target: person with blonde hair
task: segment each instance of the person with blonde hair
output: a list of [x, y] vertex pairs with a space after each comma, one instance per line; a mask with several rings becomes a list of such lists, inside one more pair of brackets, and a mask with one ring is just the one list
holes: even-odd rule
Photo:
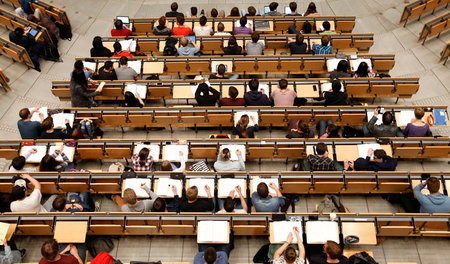
[[149, 196], [149, 199], [145, 199], [141, 200], [138, 199], [134, 190], [130, 188], [125, 189], [123, 194], [123, 198], [118, 195], [113, 196], [112, 199], [119, 207], [121, 212], [151, 212], [154, 203], [158, 196], [150, 190], [148, 186], [144, 184], [141, 184], [141, 188], [146, 191]]
[[[256, 123], [255, 117], [253, 116], [249, 117], [248, 115], [242, 115], [236, 126], [236, 131], [240, 139], [241, 138], [255, 138], [254, 132], [255, 132], [259, 131], [259, 127]], [[251, 120], [254, 124], [253, 126], [249, 126], [249, 121]]]
[[273, 264], [305, 264], [305, 249], [300, 236], [298, 228], [294, 227], [294, 231], [297, 241], [299, 252], [298, 256], [295, 248], [289, 245], [292, 244], [293, 238], [292, 231], [288, 234], [286, 242], [280, 247], [275, 251], [274, 255]]
[[421, 120], [424, 116], [425, 112], [423, 108], [416, 108], [414, 111], [415, 118], [411, 120], [411, 122], [407, 124], [407, 125], [403, 132], [406, 137], [419, 137], [432, 136], [432, 134], [429, 125], [423, 121]]
[[180, 203], [180, 207], [179, 207], [181, 212], [209, 212], [214, 210], [214, 205], [213, 198], [211, 194], [211, 191], [208, 185], [205, 185], [204, 188], [206, 192], [208, 197], [205, 199], [198, 199], [198, 190], [197, 186], [193, 186], [188, 188], [183, 195], [183, 196]]

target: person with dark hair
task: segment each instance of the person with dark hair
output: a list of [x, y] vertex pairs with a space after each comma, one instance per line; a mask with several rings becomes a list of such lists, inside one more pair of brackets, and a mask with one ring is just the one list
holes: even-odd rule
[[378, 116], [379, 112], [379, 108], [375, 108], [373, 117], [369, 121], [367, 127], [365, 124], [363, 127], [364, 136], [381, 137], [405, 137], [401, 131], [396, 124], [393, 123], [394, 119], [393, 113], [389, 111], [385, 111], [382, 116], [382, 125], [377, 125]]
[[184, 172], [186, 167], [186, 162], [182, 151], [179, 151], [179, 155], [180, 159], [179, 158], [180, 166], [181, 167], [177, 167], [174, 163], [172, 163], [167, 160], [163, 160], [161, 163], [161, 171], [165, 171], [180, 172]]
[[44, 119], [42, 112], [41, 114], [39, 111], [39, 107], [35, 107], [31, 112], [28, 108], [24, 108], [19, 111], [20, 120], [18, 120], [17, 125], [22, 139], [38, 139], [42, 131], [42, 126], [40, 122], [36, 121], [31, 121], [31, 118], [34, 113], [39, 112], [39, 114], [39, 119], [40, 117], [41, 123]]
[[215, 74], [211, 74], [209, 77], [209, 79], [228, 79], [225, 75], [225, 73], [226, 69], [224, 64], [219, 64], [217, 68], [217, 72]]
[[339, 133], [338, 135], [339, 129], [333, 124], [332, 120], [328, 120], [326, 123], [324, 120], [320, 120], [319, 123], [319, 137], [320, 139], [331, 138], [340, 138]]
[[147, 185], [141, 183], [140, 187], [148, 194], [149, 198], [140, 200], [138, 199], [134, 190], [130, 188], [125, 189], [123, 193], [123, 198], [118, 195], [113, 195], [112, 199], [118, 206], [121, 212], [150, 212], [156, 199], [158, 198], [158, 195], [152, 192]]
[[350, 65], [348, 61], [344, 59], [342, 60], [340, 60], [337, 65], [337, 68], [333, 70], [330, 74], [330, 80], [332, 80], [342, 78], [347, 78], [352, 77], [352, 74], [348, 72], [350, 68]]
[[117, 41], [113, 44], [114, 52], [112, 56], [113, 57], [125, 57], [123, 56], [130, 58], [135, 57], [130, 52], [122, 50], [122, 48], [121, 44]]
[[[417, 185], [414, 189], [414, 194], [416, 198], [419, 202], [421, 206], [420, 209], [420, 213], [450, 213], [450, 197], [443, 194], [439, 192], [440, 188], [440, 181], [437, 177], [432, 177], [428, 174], [427, 180], [422, 182], [422, 183]], [[421, 191], [428, 188], [430, 195], [424, 195]]]
[[240, 94], [239, 93], [238, 89], [233, 86], [230, 86], [228, 92], [229, 98], [222, 98], [219, 102], [219, 106], [245, 106], [245, 100], [242, 98], [238, 98], [236, 97]]
[[[78, 250], [76, 246], [72, 244], [67, 245], [65, 249], [59, 252], [60, 248], [58, 243], [54, 238], [49, 240], [45, 241], [41, 248], [41, 253], [43, 257], [39, 262], [39, 264], [83, 264], [84, 262], [79, 255]], [[66, 253], [70, 253], [72, 255], [67, 255]]]
[[12, 198], [13, 202], [11, 202], [10, 206], [11, 212], [37, 212], [35, 213], [44, 212], [48, 212], [40, 203], [42, 197], [41, 190], [41, 184], [34, 178], [27, 174], [20, 174], [20, 176], [23, 180], [28, 181], [33, 185], [33, 189], [32, 193], [28, 196], [26, 194], [27, 187], [26, 187], [25, 183], [19, 180], [15, 181], [15, 185], [12, 189]]
[[273, 256], [273, 264], [305, 264], [305, 248], [303, 244], [302, 239], [300, 235], [298, 227], [294, 227], [293, 230], [295, 234], [299, 251], [298, 256], [294, 247], [290, 246], [293, 241], [293, 236], [291, 231], [287, 237], [286, 242], [279, 247], [275, 252]]
[[198, 8], [196, 7], [191, 7], [190, 10], [192, 19], [193, 18], [197, 18], [198, 16], [197, 17], [198, 12]]
[[113, 53], [107, 48], [103, 46], [102, 40], [100, 36], [95, 36], [92, 43], [93, 48], [91, 48], [90, 53], [91, 57], [111, 57]]
[[113, 62], [111, 61], [106, 61], [103, 66], [99, 68], [98, 73], [93, 76], [93, 79], [98, 80], [111, 80], [109, 81], [117, 80], [117, 76], [114, 68], [113, 67]]
[[290, 2], [289, 5], [289, 7], [291, 11], [291, 13], [287, 14], [284, 15], [286, 16], [301, 16], [301, 14], [298, 14], [297, 11], [297, 3], [295, 2]]
[[[172, 186], [172, 190], [174, 197], [173, 199], [169, 198], [163, 199], [165, 198], [157, 197], [153, 203], [153, 208], [152, 206], [151, 212], [179, 212], [179, 209], [180, 199], [178, 195], [176, 186]], [[166, 200], [168, 200], [167, 204]]]
[[348, 264], [349, 262], [350, 261], [346, 257], [342, 255], [342, 249], [338, 243], [337, 243], [333, 241], [329, 240], [324, 244], [323, 248], [323, 252], [317, 253], [319, 254], [314, 254], [309, 258], [310, 264], [326, 264], [331, 263]]
[[259, 82], [256, 78], [253, 78], [248, 84], [250, 91], [249, 91], [244, 94], [244, 98], [247, 106], [270, 106], [271, 102], [267, 96], [267, 95], [263, 93], [264, 91], [265, 90], [259, 91], [258, 92]]
[[360, 78], [364, 77], [369, 78], [376, 76], [375, 75], [373, 71], [366, 62], [365, 63], [364, 61], [359, 64], [357, 69], [354, 74], [354, 78]]
[[211, 246], [202, 252], [197, 253], [194, 258], [194, 264], [228, 264], [228, 256], [226, 252], [222, 251], [216, 251], [216, 249], [215, 248]]
[[[63, 144], [60, 148], [56, 149], [55, 150], [51, 155], [47, 154], [43, 157], [40, 163], [39, 170], [41, 172], [63, 171], [70, 168], [69, 166], [70, 161], [63, 151], [64, 146]], [[62, 162], [55, 159], [60, 155], [63, 160]]]
[[288, 88], [288, 82], [286, 79], [282, 79], [279, 81], [278, 88], [280, 89], [274, 89], [271, 94], [271, 98], [272, 98], [274, 102], [274, 106], [292, 106], [294, 105], [294, 101], [297, 96], [297, 95], [294, 90]]
[[31, 172], [35, 172], [37, 170], [34, 168], [25, 168], [26, 163], [26, 159], [33, 153], [37, 153], [37, 149], [35, 148], [31, 148], [33, 149], [27, 151], [22, 155], [24, 156], [18, 156], [13, 159], [8, 171], [8, 172], [23, 173]]
[[314, 138], [314, 128], [308, 125], [308, 124], [305, 120], [299, 119], [301, 120], [296, 119], [292, 119], [289, 124], [289, 131], [287, 135], [285, 136], [288, 138]]
[[131, 157], [135, 171], [152, 171], [153, 162], [153, 158], [150, 154], [151, 149], [149, 148], [144, 147], [138, 152], [140, 153], [136, 153]]
[[263, 52], [265, 47], [264, 43], [259, 41], [260, 36], [259, 33], [255, 32], [254, 31], [251, 35], [252, 42], [246, 42], [246, 51], [247, 55], [263, 55]]
[[419, 107], [420, 108], [415, 108], [414, 112], [415, 118], [411, 120], [411, 122], [407, 124], [407, 125], [403, 132], [406, 137], [422, 137], [431, 136], [432, 134], [429, 125], [423, 121], [421, 120], [424, 116], [425, 112], [423, 108]]
[[70, 213], [79, 212], [91, 212], [95, 211], [95, 207], [89, 205], [95, 203], [88, 192], [83, 192], [77, 193], [71, 192], [64, 195], [59, 195], [53, 200], [52, 205], [50, 212], [72, 212]]
[[229, 39], [227, 47], [223, 47], [224, 55], [240, 55], [242, 52], [242, 47], [238, 45], [236, 40], [235, 36], [231, 36]]
[[225, 25], [221, 22], [220, 21], [217, 25], [217, 32], [214, 33], [213, 36], [229, 36], [232, 35], [228, 32], [225, 32]]
[[240, 13], [238, 7], [234, 7], [230, 10], [230, 14], [229, 17], [239, 17], [240, 15]]
[[321, 142], [317, 144], [316, 145], [314, 149], [315, 155], [310, 154], [304, 161], [304, 167], [306, 171], [336, 171], [336, 165], [334, 161], [328, 157], [329, 154], [327, 145], [325, 145], [325, 144]]
[[116, 19], [116, 20], [114, 23], [115, 28], [111, 30], [111, 36], [120, 36], [127, 37], [131, 35], [131, 30], [126, 27], [120, 19]]
[[[357, 171], [395, 171], [397, 164], [397, 160], [387, 155], [386, 151], [382, 149], [373, 150], [372, 148], [369, 148], [368, 152], [365, 158], [359, 158], [353, 162], [348, 160], [344, 161], [344, 171], [354, 170]], [[370, 160], [373, 155], [373, 161]]]
[[135, 80], [135, 81], [139, 79], [139, 77], [136, 71], [132, 68], [128, 66], [128, 58], [124, 56], [119, 59], [119, 66], [116, 70], [115, 68], [116, 75], [118, 80]]
[[[242, 193], [241, 187], [240, 186], [236, 186], [234, 190], [230, 191], [230, 192], [227, 198], [223, 199], [218, 199], [218, 204], [220, 209], [217, 213], [248, 213], [248, 208], [247, 203]], [[238, 196], [238, 197], [236, 195], [237, 192]], [[238, 202], [237, 199], [238, 198], [239, 198]]]
[[124, 93], [124, 106], [127, 107], [138, 107], [142, 108], [144, 106], [144, 102], [143, 101], [140, 97], [138, 93], [136, 93], [136, 97], [132, 92], [128, 91]]
[[316, 16], [314, 17], [320, 16], [319, 12], [317, 11], [316, 6], [314, 2], [310, 2], [306, 11], [306, 12], [302, 15], [306, 17], [311, 16]]
[[236, 161], [232, 161], [231, 158], [231, 153], [229, 149], [228, 148], [224, 148], [218, 155], [217, 161], [214, 164], [214, 169], [219, 172], [226, 171], [245, 171], [245, 164], [242, 155], [241, 151], [238, 149], [236, 151], [236, 155], [239, 159]]
[[[241, 117], [237, 123], [236, 128], [236, 132], [240, 139], [241, 138], [255, 138], [255, 137], [254, 133], [258, 131], [259, 131], [259, 127], [256, 121], [254, 116], [250, 116], [250, 119], [248, 115], [245, 114], [241, 116]], [[255, 125], [250, 126], [249, 123], [249, 118], [253, 123]]]
[[312, 30], [312, 24], [307, 21], [305, 21], [302, 26], [301, 31], [302, 34], [311, 34]]
[[248, 17], [244, 16], [240, 18], [239, 22], [240, 26], [234, 28], [234, 31], [235, 35], [248, 35], [252, 34], [252, 29], [247, 27], [246, 28], [247, 22], [247, 18]]
[[246, 16], [254, 17], [255, 16], [260, 16], [258, 15], [257, 15], [257, 11], [255, 7], [253, 6], [249, 6], [247, 10], [247, 12]]
[[206, 16], [201, 16], [199, 20], [199, 22], [200, 26], [195, 26], [193, 30], [194, 34], [197, 36], [210, 36], [213, 32], [212, 27], [209, 25], [207, 25], [207, 20]]
[[[182, 37], [180, 40], [180, 46], [177, 50], [179, 56], [193, 56], [197, 54], [200, 50], [199, 46], [194, 42], [193, 42], [191, 38], [187, 39], [189, 38]], [[187, 45], [191, 42], [192, 46]]]
[[301, 33], [297, 33], [295, 39], [291, 38], [288, 38], [288, 46], [290, 49], [291, 56], [293, 54], [306, 54], [307, 52], [307, 45], [304, 41], [304, 37]]
[[340, 80], [336, 79], [332, 81], [332, 91], [328, 91], [324, 93], [324, 96], [325, 100], [324, 105], [327, 106], [346, 105], [347, 103], [347, 97], [348, 97], [346, 92], [341, 92], [341, 88], [342, 86]]
[[215, 106], [218, 101], [220, 97], [220, 92], [213, 88], [208, 86], [208, 84], [204, 82], [203, 82], [201, 83], [200, 83], [196, 90], [195, 94], [195, 98], [197, 102], [198, 106]]
[[152, 31], [154, 35], [161, 36], [161, 35], [165, 35], [170, 36], [172, 33], [172, 29], [166, 26], [167, 21], [165, 16], [161, 16], [158, 20], [158, 26], [155, 26]]
[[[285, 205], [285, 199], [277, 186], [272, 182], [267, 187], [267, 183], [262, 182], [258, 184], [256, 192], [253, 192], [251, 199], [253, 205], [256, 212], [279, 212], [280, 208]], [[274, 195], [269, 195], [269, 187], [274, 190], [276, 194]]]
[[167, 12], [166, 11], [165, 17], [177, 17], [181, 15], [182, 16], [184, 16], [183, 13], [176, 11], [178, 10], [178, 6], [177, 2], [173, 2], [170, 7], [171, 11]]
[[174, 36], [187, 36], [192, 34], [192, 31], [190, 27], [187, 27], [183, 24], [185, 23], [185, 19], [183, 15], [180, 15], [176, 16], [176, 21], [177, 27], [173, 27], [172, 32]]
[[87, 91], [88, 87], [88, 83], [84, 71], [79, 69], [75, 69], [71, 75], [70, 89], [71, 95], [71, 99], [72, 107], [87, 107], [96, 106], [92, 98], [96, 96], [102, 92], [103, 87], [99, 86], [96, 91], [90, 93]]
[[209, 186], [205, 185], [204, 187], [207, 194], [207, 198], [198, 200], [198, 190], [196, 186], [192, 186], [187, 189], [183, 194], [182, 198], [180, 202], [180, 212], [209, 212], [214, 210], [214, 206], [213, 197]]
[[27, 33], [32, 29], [29, 27], [22, 28], [18, 27], [9, 33], [9, 40], [14, 43], [18, 45], [23, 47], [27, 52], [34, 65], [36, 71], [40, 72], [39, 55], [43, 54], [44, 45], [40, 42], [36, 42], [34, 37]]
[[65, 131], [60, 129], [56, 129], [55, 131], [54, 126], [53, 119], [50, 115], [49, 117], [45, 118], [43, 122], [42, 123], [42, 127], [43, 131], [40, 137], [40, 139], [68, 139], [71, 137], [73, 129], [68, 119], [65, 119], [65, 124], [66, 128]]
[[217, 18], [219, 14], [218, 10], [216, 8], [212, 8], [210, 12], [210, 17], [215, 18]]
[[328, 45], [330, 40], [329, 36], [325, 35], [324, 34], [321, 38], [321, 44], [313, 44], [312, 47], [313, 50], [316, 55], [332, 54], [333, 51], [333, 47]]
[[330, 35], [331, 34], [336, 34], [336, 32], [332, 30], [331, 29], [331, 25], [328, 21], [324, 21], [321, 26], [323, 29], [319, 34], [321, 35], [326, 34]]
[[276, 11], [277, 8], [279, 4], [276, 2], [271, 2], [269, 5], [270, 12], [266, 13], [265, 16], [282, 16], [282, 14], [280, 12]]

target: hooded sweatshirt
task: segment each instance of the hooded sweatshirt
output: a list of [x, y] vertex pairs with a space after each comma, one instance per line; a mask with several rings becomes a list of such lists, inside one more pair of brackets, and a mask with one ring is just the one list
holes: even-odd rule
[[359, 158], [355, 161], [354, 166], [355, 170], [360, 171], [395, 171], [397, 164], [397, 160], [391, 157], [387, 156], [385, 160], [382, 162], [370, 162], [370, 157], [363, 158]]
[[440, 193], [433, 195], [423, 195], [420, 191], [426, 187], [422, 184], [418, 184], [414, 189], [414, 193], [417, 199], [421, 205], [420, 212], [423, 213], [450, 213], [450, 197], [444, 195]]
[[271, 103], [269, 99], [266, 94], [264, 94], [258, 91], [249, 91], [244, 94], [244, 98], [247, 106], [269, 106], [272, 104]]

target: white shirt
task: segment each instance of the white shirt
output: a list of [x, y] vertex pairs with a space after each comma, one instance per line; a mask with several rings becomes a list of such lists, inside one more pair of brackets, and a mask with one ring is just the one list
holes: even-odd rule
[[212, 31], [212, 30], [211, 26], [203, 26], [198, 27], [194, 27], [193, 32], [194, 32], [196, 36], [210, 36], [210, 35]]
[[34, 189], [32, 193], [27, 197], [24, 199], [20, 201], [15, 201], [11, 203], [10, 208], [12, 212], [37, 212], [35, 213], [43, 212], [47, 212], [47, 211], [40, 203], [42, 196], [42, 195], [39, 189]]
[[[243, 209], [235, 209], [234, 208], [233, 213], [246, 213], [248, 212]], [[223, 210], [218, 211], [218, 213], [227, 213], [225, 209], [221, 209]]]
[[232, 35], [228, 32], [217, 32], [213, 35], [216, 36], [229, 36]]

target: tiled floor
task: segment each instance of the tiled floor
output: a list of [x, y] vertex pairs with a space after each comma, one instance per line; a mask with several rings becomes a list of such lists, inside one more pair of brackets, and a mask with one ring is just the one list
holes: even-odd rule
[[[169, 1], [157, 0], [79, 0], [75, 1], [59, 0], [52, 0], [48, 2], [67, 10], [73, 27], [73, 41], [60, 41], [59, 48], [63, 61], [62, 63], [42, 61], [42, 73], [27, 69], [23, 64], [14, 63], [4, 56], [0, 56], [0, 66], [9, 78], [13, 92], [0, 94], [0, 139], [19, 139], [16, 124], [18, 109], [40, 105], [52, 107], [68, 107], [70, 103], [60, 101], [50, 93], [51, 80], [68, 79], [75, 57], [88, 56], [92, 38], [97, 35], [108, 36], [114, 15], [127, 15], [131, 17], [157, 17], [168, 10]], [[427, 105], [448, 105], [450, 101], [450, 80], [449, 63], [445, 66], [437, 63], [439, 53], [450, 38], [450, 33], [444, 33], [438, 38], [432, 38], [423, 45], [417, 42], [418, 35], [426, 21], [443, 14], [449, 10], [441, 9], [419, 21], [409, 22], [406, 27], [399, 26], [398, 21], [406, 0], [315, 0], [319, 12], [324, 15], [357, 15], [355, 33], [375, 32], [375, 43], [369, 52], [375, 54], [390, 53], [395, 54], [396, 62], [391, 75], [397, 77], [420, 76], [420, 86], [418, 94], [411, 99], [401, 99], [398, 104]], [[197, 250], [195, 237], [173, 237], [126, 237], [115, 239], [115, 247], [111, 254], [125, 263], [132, 260], [145, 261], [184, 261], [191, 262]], [[381, 264], [396, 261], [409, 261], [425, 264], [441, 264], [448, 263], [450, 258], [450, 240], [443, 238], [389, 238], [377, 246], [366, 246], [360, 248], [372, 250], [377, 261]], [[141, 129], [105, 129], [105, 138], [142, 139], [161, 138], [161, 136], [175, 138], [206, 138], [212, 130], [200, 130], [196, 132], [190, 129], [177, 129], [171, 133], [167, 130], [161, 131], [145, 131]], [[348, 195], [342, 197], [343, 204], [347, 206], [351, 212], [404, 212], [400, 206], [390, 204], [379, 196]], [[179, 0], [180, 11], [186, 13], [192, 4], [207, 11], [214, 6], [227, 12], [234, 6], [241, 8], [253, 5], [261, 9], [270, 1], [256, 0], [235, 1], [199, 0]], [[251, 263], [254, 255], [263, 244], [268, 243], [267, 238], [257, 237], [241, 237], [236, 239], [236, 249], [231, 253], [230, 263]], [[28, 249], [24, 262], [37, 262], [40, 257], [40, 246], [47, 237], [26, 237], [17, 239], [19, 247]], [[448, 170], [448, 160], [434, 160], [421, 163], [414, 161], [399, 161], [398, 170]], [[295, 162], [291, 161], [287, 163], [264, 160], [260, 162], [247, 162], [247, 169], [256, 171], [276, 168], [281, 171], [290, 169]], [[295, 207], [296, 212], [314, 212], [316, 204], [322, 199], [324, 195], [301, 196]], [[286, 131], [265, 129], [259, 132], [259, 137], [283, 138]], [[110, 163], [101, 164], [97, 161], [78, 163], [81, 168], [107, 170]], [[98, 196], [103, 211], [117, 211], [117, 207], [109, 198]], [[448, 136], [450, 133], [448, 128], [433, 129], [434, 134]], [[298, 1], [298, 10], [303, 13], [309, 1]], [[390, 104], [395, 102], [389, 99], [377, 99], [376, 103]], [[5, 170], [10, 163], [0, 159], [0, 169]], [[281, 8], [288, 5], [290, 0], [278, 1]], [[8, 31], [0, 27], [0, 35], [7, 38]], [[12, 11], [12, 7], [7, 4], [0, 4], [1, 8]], [[154, 101], [151, 105], [160, 106], [162, 102]], [[186, 103], [173, 101], [168, 104]]]

